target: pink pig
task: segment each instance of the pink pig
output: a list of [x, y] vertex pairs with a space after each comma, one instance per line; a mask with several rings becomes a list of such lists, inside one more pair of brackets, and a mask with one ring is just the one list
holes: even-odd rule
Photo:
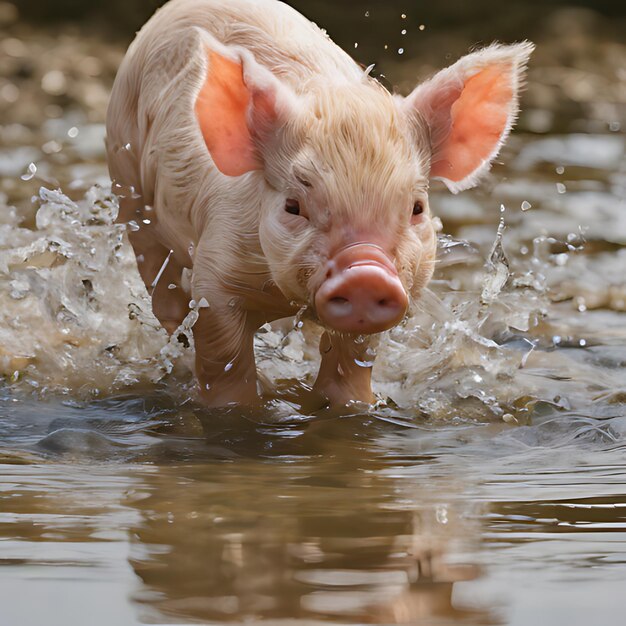
[[292, 316], [304, 305], [325, 330], [321, 343], [321, 366], [314, 388], [336, 406], [351, 400], [372, 401], [371, 370], [364, 355], [372, 335], [398, 325], [433, 273], [437, 243], [428, 201], [429, 179], [441, 179], [453, 193], [472, 187], [489, 168], [517, 115], [519, 90], [532, 44], [494, 45], [468, 55], [419, 86], [406, 98], [390, 94], [311, 22], [278, 0], [172, 0], [149, 20], [130, 47], [116, 78], [107, 117], [107, 147], [110, 172], [120, 196], [119, 221], [132, 224], [127, 234], [136, 253], [141, 275], [152, 296], [154, 313], [169, 332], [174, 332], [188, 312], [189, 299], [206, 302], [193, 329], [196, 351], [196, 372], [204, 402], [214, 406], [231, 402], [250, 403], [258, 397], [253, 344], [254, 332], [265, 322]]

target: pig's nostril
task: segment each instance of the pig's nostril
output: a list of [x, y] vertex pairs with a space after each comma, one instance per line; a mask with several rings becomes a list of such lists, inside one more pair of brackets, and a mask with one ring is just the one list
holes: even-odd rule
[[337, 318], [345, 318], [351, 315], [353, 308], [351, 302], [346, 297], [336, 296], [328, 299], [326, 307], [325, 306], [327, 313]]
[[380, 299], [377, 304], [383, 307], [387, 306], [388, 302], [387, 299]]

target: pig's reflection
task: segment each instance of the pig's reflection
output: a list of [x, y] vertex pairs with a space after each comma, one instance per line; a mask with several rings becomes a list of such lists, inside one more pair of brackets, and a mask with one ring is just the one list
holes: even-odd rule
[[[343, 622], [406, 623], [425, 618], [438, 618], [444, 621], [492, 623], [494, 617], [453, 607], [451, 597], [455, 581], [476, 577], [476, 567], [446, 565], [446, 552], [450, 541], [473, 534], [465, 522], [461, 529], [457, 513], [449, 510], [445, 525], [437, 493], [444, 485], [408, 485], [392, 471], [408, 461], [392, 462], [372, 436], [376, 427], [360, 417], [315, 424], [297, 437], [279, 437], [251, 428], [234, 444], [231, 432], [224, 432], [222, 445], [241, 455], [234, 459], [161, 466], [146, 479], [146, 497], [137, 497], [133, 504], [141, 513], [141, 521], [137, 524], [131, 562], [146, 588], [137, 598], [150, 619], [193, 619], [235, 622], [253, 619], [331, 619]], [[370, 438], [355, 439], [355, 419]], [[207, 435], [214, 445], [218, 425]]]

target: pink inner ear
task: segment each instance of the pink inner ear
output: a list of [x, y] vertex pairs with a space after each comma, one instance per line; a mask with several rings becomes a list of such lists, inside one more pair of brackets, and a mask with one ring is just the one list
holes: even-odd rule
[[460, 96], [453, 104], [451, 110], [451, 120], [452, 128], [450, 134], [437, 151], [436, 160], [431, 167], [431, 176], [444, 178], [456, 182], [461, 181], [473, 173], [483, 162], [489, 158], [497, 147], [506, 128], [513, 98], [513, 90], [511, 78], [511, 68], [506, 66], [497, 66], [482, 70], [466, 81]]
[[217, 168], [224, 174], [231, 176], [238, 176], [250, 171], [262, 169], [262, 163], [257, 155], [248, 125], [248, 109], [250, 102], [250, 93], [244, 82], [242, 65], [209, 50], [209, 66], [206, 80], [198, 96], [195, 106], [195, 111], [205, 143]]

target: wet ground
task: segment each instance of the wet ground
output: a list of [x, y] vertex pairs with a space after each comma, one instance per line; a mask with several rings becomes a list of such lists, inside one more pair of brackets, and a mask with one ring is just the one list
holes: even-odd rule
[[[626, 43], [613, 35], [615, 26], [594, 13], [559, 12], [536, 33], [538, 46], [519, 125], [485, 185], [455, 197], [435, 188], [431, 203], [442, 224], [437, 275], [413, 316], [381, 342], [374, 370], [380, 403], [369, 411], [356, 405], [345, 417], [300, 412], [297, 402], [315, 370], [314, 328], [263, 328], [257, 339], [257, 353], [269, 400], [261, 411], [206, 411], [195, 400], [191, 349], [168, 339], [154, 318], [121, 227], [113, 224], [116, 207], [104, 165], [102, 122], [110, 85], [125, 47], [75, 27], [33, 27], [16, 20], [8, 3], [0, 7], [0, 300], [0, 625], [179, 623], [373, 623], [561, 625], [618, 623], [626, 607], [626, 162], [625, 157]], [[401, 86], [450, 61], [420, 45], [381, 59], [387, 81]], [[451, 54], [462, 53], [463, 37], [446, 47], [443, 31], [432, 36]]]

